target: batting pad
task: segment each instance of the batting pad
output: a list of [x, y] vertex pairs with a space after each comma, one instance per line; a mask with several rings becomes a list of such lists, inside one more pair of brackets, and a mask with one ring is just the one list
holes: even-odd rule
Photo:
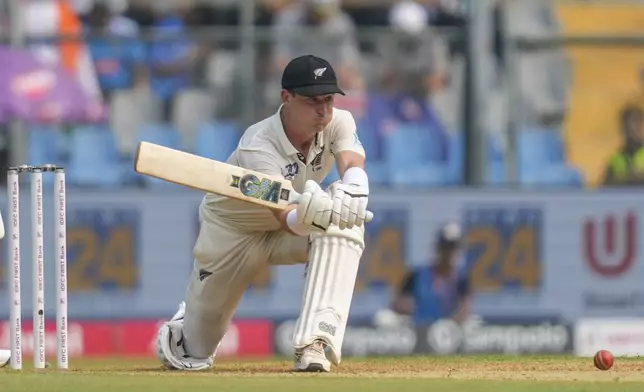
[[341, 350], [361, 256], [364, 249], [364, 231], [363, 227], [341, 230], [337, 226], [331, 225], [325, 234], [316, 234], [311, 236], [312, 242], [306, 269], [306, 278], [300, 315], [296, 323], [293, 340], [294, 348], [301, 348], [313, 343], [317, 338], [325, 341], [330, 349], [330, 360], [337, 366], [341, 360]]

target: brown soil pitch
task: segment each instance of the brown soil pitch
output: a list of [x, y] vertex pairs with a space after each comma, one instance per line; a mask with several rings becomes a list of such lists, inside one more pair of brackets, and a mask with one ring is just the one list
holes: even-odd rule
[[[567, 358], [560, 357], [546, 358], [525, 358], [521, 357], [487, 358], [483, 357], [463, 358], [418, 358], [350, 360], [333, 369], [333, 377], [414, 378], [509, 380], [596, 381], [633, 381], [644, 382], [644, 359], [625, 359], [617, 360], [615, 366], [608, 371], [601, 371], [595, 368], [591, 359]], [[216, 374], [237, 376], [244, 375], [283, 375], [290, 374], [290, 362], [269, 362], [271, 363], [239, 364], [228, 363], [219, 365], [215, 371]]]
[[476, 357], [428, 357], [347, 359], [330, 374], [310, 374], [291, 373], [291, 361], [254, 361], [246, 359], [230, 360], [218, 360], [214, 370], [199, 372], [181, 372], [164, 370], [151, 358], [139, 359], [109, 358], [73, 361], [69, 371], [59, 371], [52, 367], [42, 371], [24, 370], [18, 373], [7, 369], [0, 369], [0, 384], [3, 392], [66, 392], [72, 390], [88, 392], [138, 392], [143, 390], [159, 392], [171, 392], [193, 390], [213, 390], [231, 392], [255, 392], [259, 389], [286, 392], [353, 392], [358, 391], [385, 392], [393, 389], [397, 392], [433, 391], [458, 392], [605, 392], [607, 387], [613, 392], [644, 392], [644, 359], [616, 359], [616, 365], [610, 371], [600, 371], [594, 368], [592, 358], [480, 356]]
[[[314, 376], [334, 378], [412, 378], [474, 380], [520, 380], [543, 381], [617, 381], [644, 382], [644, 358], [617, 358], [614, 367], [608, 371], [600, 371], [594, 367], [592, 358], [554, 357], [517, 357], [496, 356], [492, 357], [423, 357], [360, 359], [354, 358], [343, 361], [339, 367], [334, 367], [332, 374], [319, 374]], [[307, 376], [291, 372], [291, 361], [260, 361], [224, 360], [218, 362], [212, 371], [200, 372], [194, 376], [202, 375], [226, 378], [233, 377], [253, 377], [286, 378]], [[106, 374], [161, 374], [165, 376], [184, 375], [186, 373], [165, 370], [159, 366], [154, 365], [147, 367], [141, 364], [129, 366], [116, 362], [101, 364], [87, 362], [79, 369], [70, 371], [75, 373]]]

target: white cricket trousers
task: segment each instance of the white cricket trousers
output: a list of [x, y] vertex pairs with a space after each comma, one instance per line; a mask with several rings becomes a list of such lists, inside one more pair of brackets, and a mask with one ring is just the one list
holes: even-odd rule
[[288, 265], [306, 262], [308, 257], [309, 237], [298, 237], [284, 231], [259, 232], [254, 234], [240, 233], [208, 220], [201, 220], [200, 232], [194, 248], [194, 256], [195, 260], [186, 295], [186, 312], [184, 322], [184, 346], [189, 356], [202, 359], [211, 356], [218, 346], [227, 330], [237, 307], [245, 291], [264, 265]]

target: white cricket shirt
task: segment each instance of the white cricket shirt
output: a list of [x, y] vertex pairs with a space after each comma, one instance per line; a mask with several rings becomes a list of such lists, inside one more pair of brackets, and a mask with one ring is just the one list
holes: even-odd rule
[[[238, 146], [228, 159], [227, 163], [270, 175], [279, 176], [293, 182], [294, 189], [301, 194], [306, 181], [310, 179], [320, 183], [326, 178], [335, 162], [334, 155], [342, 151], [353, 151], [365, 156], [365, 152], [358, 138], [355, 120], [350, 112], [334, 108], [332, 121], [317, 135], [306, 157], [299, 153], [286, 137], [280, 116], [281, 106], [276, 114], [248, 128], [240, 139]], [[250, 203], [213, 194], [207, 194], [202, 203], [200, 214], [202, 219], [226, 226], [244, 232], [258, 232], [278, 230], [281, 226], [268, 208]]]

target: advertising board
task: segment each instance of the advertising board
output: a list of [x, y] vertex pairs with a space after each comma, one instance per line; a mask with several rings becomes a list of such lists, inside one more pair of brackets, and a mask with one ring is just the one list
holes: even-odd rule
[[[455, 191], [428, 192], [375, 191], [369, 200], [376, 217], [366, 229], [367, 247], [362, 260], [349, 321], [372, 317], [377, 311], [389, 306], [407, 268], [425, 263], [433, 258], [435, 231], [447, 220], [456, 220], [463, 225], [465, 237], [462, 255], [469, 272], [474, 293], [473, 312], [488, 317], [558, 316], [569, 323], [583, 317], [644, 317], [644, 263], [642, 259], [644, 205], [638, 192], [625, 191], [597, 192], [576, 191], [549, 193], [510, 191]], [[97, 192], [75, 189], [68, 194], [69, 266], [69, 319], [163, 319], [171, 316], [183, 298], [192, 267], [191, 255], [195, 237], [195, 218], [202, 194], [188, 191], [141, 191]], [[242, 318], [288, 319], [297, 317], [304, 280], [304, 265], [272, 267], [259, 274], [242, 299], [236, 315]], [[21, 223], [23, 266], [23, 312], [31, 312], [30, 220]], [[45, 276], [53, 276], [53, 237], [45, 230]], [[6, 294], [7, 267], [6, 248], [0, 266], [0, 295]], [[46, 298], [54, 298], [53, 279], [45, 282]], [[45, 208], [45, 226], [52, 224], [52, 208]], [[56, 304], [45, 299], [46, 314], [52, 314]], [[7, 317], [8, 307], [0, 302], [0, 316]], [[21, 205], [29, 205], [26, 194]], [[0, 206], [7, 207], [1, 195]]]

